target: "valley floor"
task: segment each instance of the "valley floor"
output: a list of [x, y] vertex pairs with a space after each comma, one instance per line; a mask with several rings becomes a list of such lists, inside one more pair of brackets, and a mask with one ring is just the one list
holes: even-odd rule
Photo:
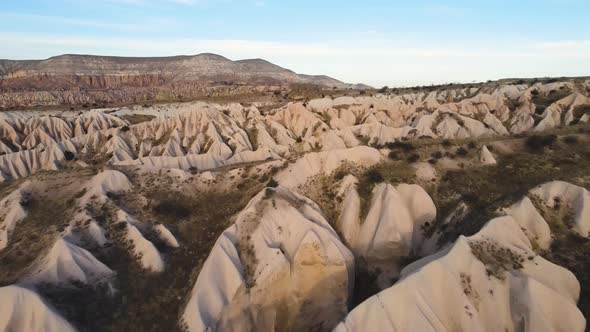
[[410, 330], [415, 331], [584, 331], [590, 312], [590, 144], [587, 91], [568, 81], [548, 86], [500, 86], [486, 91], [454, 90], [420, 95], [322, 98], [262, 111], [264, 105], [186, 103], [89, 111], [83, 114], [18, 112], [0, 114], [0, 249], [0, 330], [15, 331], [175, 331], [269, 331], [273, 330], [340, 331]]

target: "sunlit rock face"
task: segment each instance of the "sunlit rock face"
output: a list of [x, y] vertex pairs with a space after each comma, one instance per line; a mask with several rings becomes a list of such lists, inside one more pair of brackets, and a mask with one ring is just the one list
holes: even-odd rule
[[6, 287], [0, 287], [0, 298], [2, 301], [2, 308], [0, 311], [0, 328], [4, 331], [32, 331], [43, 332], [47, 331], [52, 332], [72, 332], [76, 331], [73, 327], [51, 308], [34, 292], [28, 289], [16, 286], [8, 286]]
[[223, 233], [212, 250], [193, 288], [191, 298], [184, 312], [183, 319], [190, 331], [201, 331], [209, 329], [223, 331], [279, 330], [322, 330], [337, 323], [347, 312], [348, 298], [354, 282], [354, 266], [352, 253], [340, 242], [336, 233], [322, 216], [321, 212], [313, 202], [282, 187], [267, 188], [257, 195], [239, 215], [235, 224]]
[[[79, 111], [0, 111], [0, 331], [58, 331], [85, 330], [100, 320], [107, 331], [126, 328], [201, 331], [387, 331], [584, 331], [586, 255], [590, 225], [586, 169], [588, 137], [584, 122], [590, 119], [587, 81], [559, 81], [549, 84], [492, 84], [388, 94], [329, 97], [285, 104], [186, 102]], [[514, 133], [540, 135], [555, 141], [543, 151], [531, 151], [527, 137], [508, 137]], [[516, 182], [504, 188], [494, 185], [507, 178]], [[484, 193], [475, 192], [459, 183], [471, 183]], [[96, 85], [124, 84], [110, 79]], [[79, 305], [77, 298], [96, 306]]]
[[[514, 331], [585, 331], [586, 320], [577, 307], [581, 286], [571, 272], [542, 258], [535, 250], [547, 250], [551, 241], [551, 232], [547, 223], [536, 209], [545, 207], [534, 205], [526, 195], [521, 201], [500, 211], [506, 215], [489, 221], [477, 234], [469, 237], [462, 236], [451, 245], [441, 251], [410, 264], [402, 270], [400, 281], [370, 298], [355, 308], [335, 330], [339, 332], [350, 331], [387, 330], [444, 331], [450, 329], [477, 331], [501, 330]], [[541, 185], [531, 190], [529, 194], [537, 204], [544, 204], [553, 210], [556, 203], [564, 205], [557, 209], [571, 209], [574, 220], [561, 219], [550, 222], [575, 223], [576, 231], [587, 222], [585, 198], [588, 194], [586, 189], [564, 182], [556, 181]]]
[[[586, 121], [588, 116], [579, 110], [590, 103], [585, 89], [568, 81], [548, 84], [522, 85], [485, 85], [479, 88], [440, 89], [428, 93], [418, 92], [401, 95], [384, 95], [314, 99], [306, 103], [293, 103], [262, 113], [258, 109], [261, 105], [243, 106], [239, 104], [216, 105], [200, 102], [77, 112], [63, 111], [41, 116], [31, 112], [7, 112], [0, 114], [0, 179], [20, 178], [41, 170], [53, 170], [61, 168], [71, 153], [91, 155], [117, 165], [143, 165], [151, 167], [208, 170], [235, 164], [284, 158], [306, 152], [336, 151], [363, 145], [380, 147], [396, 140], [427, 137], [450, 139], [487, 137], [545, 130]], [[152, 121], [131, 125], [124, 117], [133, 115], [148, 116]], [[480, 156], [483, 163], [493, 164], [493, 155], [485, 148]], [[334, 161], [341, 156], [328, 157], [327, 162]]]

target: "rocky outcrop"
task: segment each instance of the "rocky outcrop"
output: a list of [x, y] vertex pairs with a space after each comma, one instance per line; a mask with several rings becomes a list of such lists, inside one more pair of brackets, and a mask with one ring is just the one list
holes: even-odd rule
[[183, 320], [188, 331], [224, 331], [325, 330], [336, 324], [347, 312], [348, 297], [354, 282], [354, 267], [352, 254], [339, 240], [335, 232], [324, 218], [315, 203], [284, 188], [267, 188], [258, 194], [238, 216], [235, 224], [224, 232], [217, 241], [203, 267], [193, 288], [190, 300], [183, 314]]
[[[293, 187], [300, 184], [320, 167], [333, 170], [345, 159], [364, 164], [375, 162], [375, 152], [356, 148], [360, 145], [369, 145], [379, 148], [397, 140], [427, 137], [453, 139], [497, 136], [574, 124], [585, 119], [584, 107], [590, 104], [590, 99], [566, 83], [558, 86], [561, 93], [546, 91], [556, 84], [537, 84], [531, 87], [506, 85], [483, 88], [475, 91], [466, 88], [400, 95], [384, 95], [314, 99], [306, 103], [293, 103], [261, 113], [259, 104], [245, 106], [235, 103], [222, 105], [199, 102], [155, 105], [150, 107], [93, 110], [85, 113], [69, 112], [52, 112], [39, 116], [33, 112], [12, 112], [0, 113], [0, 180], [23, 177], [42, 169], [55, 170], [63, 166], [66, 154], [85, 155], [93, 154], [116, 165], [141, 165], [149, 167], [208, 170], [235, 164], [281, 159], [307, 152], [315, 152], [298, 160], [290, 169], [301, 174], [302, 178], [291, 177], [285, 185]], [[492, 165], [495, 157], [483, 146], [479, 161]], [[154, 120], [132, 125], [126, 120], [128, 116], [149, 116]], [[542, 113], [535, 112], [540, 98], [546, 103], [556, 98]], [[432, 172], [422, 167], [420, 177], [432, 178]]]
[[59, 239], [54, 244], [46, 255], [35, 264], [32, 269], [34, 273], [23, 280], [24, 283], [60, 283], [69, 282], [92, 283], [111, 277], [114, 272], [97, 259], [88, 251], [78, 246], [63, 239]]
[[51, 308], [34, 292], [28, 289], [16, 286], [8, 286], [6, 287], [0, 287], [0, 299], [2, 299], [3, 306], [0, 310], [0, 330], [5, 331], [20, 331], [43, 332], [72, 332], [76, 331], [73, 327]]
[[483, 145], [479, 154], [479, 158], [481, 163], [485, 165], [495, 165], [497, 162], [493, 155], [492, 154], [489, 150], [486, 145]]
[[28, 181], [20, 185], [19, 188], [14, 191], [1, 200], [0, 201], [0, 250], [6, 248], [9, 242], [12, 233], [18, 222], [19, 222], [27, 216], [26, 206], [30, 196], [30, 189], [31, 183]]
[[357, 259], [357, 267], [371, 274], [376, 276], [378, 285], [383, 288], [387, 287], [398, 277], [403, 258], [420, 253], [424, 241], [423, 226], [433, 222], [436, 217], [436, 209], [430, 196], [418, 185], [401, 184], [395, 187], [389, 184], [383, 183], [376, 185], [373, 191], [370, 207], [364, 221], [361, 223], [360, 206], [360, 198], [356, 190], [356, 179], [350, 176], [342, 180], [341, 187], [338, 195], [343, 198], [342, 209], [337, 225], [337, 229], [351, 249]]
[[[485, 331], [496, 330], [519, 331], [584, 331], [587, 322], [577, 306], [581, 286], [571, 272], [546, 260], [539, 255], [539, 250], [550, 250], [552, 235], [548, 222], [558, 229], [568, 227], [584, 236], [590, 218], [587, 209], [588, 190], [566, 182], [554, 181], [533, 188], [520, 202], [499, 211], [505, 215], [491, 220], [475, 235], [468, 237], [462, 236], [452, 245], [407, 266], [401, 271], [401, 280], [389, 288], [368, 299], [353, 310], [334, 331], [341, 332], [379, 330], [392, 330], [441, 331], [454, 330]], [[539, 211], [554, 219], [546, 221]]]
[[[107, 236], [107, 228], [117, 234], [110, 234], [109, 238], [114, 238], [125, 246], [130, 256], [134, 257], [142, 268], [151, 272], [162, 272], [165, 267], [164, 260], [160, 252], [152, 242], [145, 237], [144, 233], [156, 231], [156, 226], [138, 219], [121, 208], [111, 199], [111, 195], [124, 193], [132, 188], [131, 184], [127, 177], [119, 171], [108, 170], [94, 176], [85, 186], [84, 194], [77, 201], [78, 206], [77, 213], [73, 217], [72, 225], [67, 230], [66, 238], [73, 242], [79, 242], [81, 234], [99, 246], [103, 246], [108, 243]], [[97, 206], [110, 212], [111, 223], [118, 223], [115, 228], [110, 224], [97, 220], [94, 216], [93, 211]], [[166, 236], [168, 245], [179, 246], [170, 232], [162, 225], [157, 225], [157, 233]], [[80, 224], [87, 225], [80, 230], [76, 225]]]
[[571, 228], [580, 235], [586, 237], [590, 237], [590, 193], [585, 188], [561, 181], [554, 181], [538, 186], [529, 192], [533, 199], [539, 199], [548, 207], [554, 210], [564, 210], [565, 214], [564, 219], [567, 224], [566, 226]]

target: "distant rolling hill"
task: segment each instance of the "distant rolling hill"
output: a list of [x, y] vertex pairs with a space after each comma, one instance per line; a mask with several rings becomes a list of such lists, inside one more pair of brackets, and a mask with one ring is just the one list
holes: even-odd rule
[[62, 55], [43, 60], [0, 60], [0, 107], [36, 105], [80, 104], [92, 102], [139, 102], [147, 100], [170, 100], [203, 96], [236, 95], [258, 91], [272, 91], [296, 84], [310, 84], [328, 88], [347, 88], [352, 86], [325, 75], [301, 75], [262, 59], [253, 59], [233, 61], [219, 55], [205, 53], [191, 56], [151, 57], [123, 57], [84, 55]]

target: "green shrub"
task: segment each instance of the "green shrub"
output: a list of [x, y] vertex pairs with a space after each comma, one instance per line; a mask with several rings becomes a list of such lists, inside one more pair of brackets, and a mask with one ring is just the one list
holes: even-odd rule
[[401, 158], [400, 152], [396, 151], [390, 151], [388, 155], [389, 158], [393, 160], [400, 160]]
[[463, 147], [459, 147], [456, 151], [456, 155], [462, 156], [466, 156], [468, 154], [468, 150]]
[[439, 159], [443, 157], [443, 155], [441, 151], [436, 151], [431, 154], [431, 157], [434, 159]]
[[184, 219], [190, 216], [191, 212], [191, 206], [183, 204], [184, 200], [178, 200], [171, 198], [166, 198], [156, 203], [153, 208], [153, 212], [159, 215], [162, 215], [179, 219]]
[[563, 138], [564, 142], [569, 145], [573, 145], [578, 143], [578, 137], [576, 136], [567, 136]]
[[338, 181], [341, 180], [348, 174], [344, 169], [340, 168], [334, 173], [334, 179]]
[[590, 113], [590, 105], [586, 104], [587, 105], [579, 105], [575, 107], [574, 108], [573, 113], [575, 121], [579, 122], [579, 119], [584, 115]]
[[275, 188], [276, 187], [279, 185], [277, 181], [273, 178], [271, 178], [267, 184], [267, 187]]
[[556, 135], [535, 135], [528, 137], [525, 141], [525, 145], [528, 150], [532, 152], [542, 152], [545, 148], [553, 146], [557, 139]]
[[72, 152], [67, 150], [65, 151], [64, 152], [64, 158], [69, 161], [73, 160], [75, 158], [75, 154]]
[[420, 158], [418, 154], [411, 154], [407, 159], [407, 160], [409, 163], [413, 163], [417, 162]]
[[383, 176], [378, 170], [374, 169], [370, 169], [366, 174], [368, 182], [372, 184], [383, 182], [384, 180]]
[[415, 148], [413, 144], [406, 142], [399, 141], [395, 141], [393, 142], [387, 142], [385, 145], [386, 148], [393, 150], [401, 150], [407, 152], [414, 150], [415, 150]]

